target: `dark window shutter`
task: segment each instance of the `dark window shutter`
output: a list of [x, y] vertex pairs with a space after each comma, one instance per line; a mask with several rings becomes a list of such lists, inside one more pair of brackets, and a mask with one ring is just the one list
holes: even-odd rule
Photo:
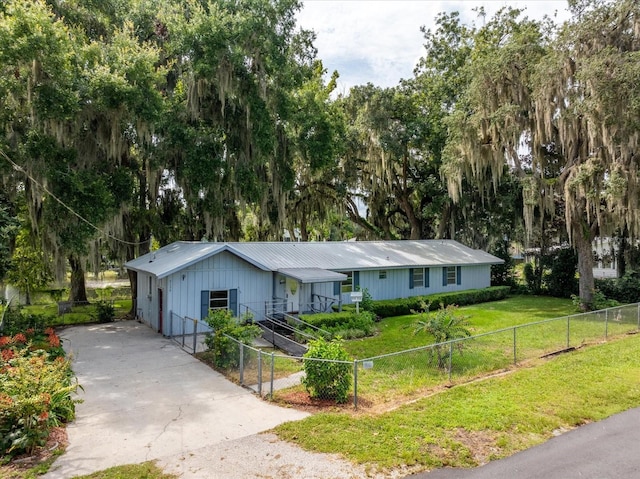
[[228, 308], [232, 313], [234, 317], [238, 317], [238, 308], [237, 289], [232, 289], [230, 290], [229, 291], [229, 303]]
[[456, 271], [456, 281], [457, 285], [461, 285], [461, 266], [457, 266]]
[[442, 270], [442, 284], [443, 286], [447, 286], [447, 267], [443, 267]]
[[424, 286], [427, 288], [429, 288], [430, 284], [429, 272], [430, 272], [429, 268], [425, 268], [424, 271]]
[[333, 293], [335, 296], [340, 295], [341, 291], [341, 282], [337, 281], [336, 280], [333, 284]]
[[201, 319], [205, 319], [208, 315], [209, 305], [209, 291], [204, 290], [202, 291], [201, 292]]
[[353, 274], [353, 291], [357, 291], [359, 286], [360, 286], [359, 275], [360, 272], [358, 271], [354, 271]]
[[415, 269], [411, 268], [409, 270], [409, 289], [413, 289], [414, 287], [414, 279], [413, 274], [414, 270]]

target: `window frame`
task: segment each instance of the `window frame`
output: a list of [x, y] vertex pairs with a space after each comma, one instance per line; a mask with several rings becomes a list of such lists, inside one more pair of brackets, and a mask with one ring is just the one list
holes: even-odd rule
[[387, 270], [379, 270], [378, 277], [378, 279], [387, 279]]
[[[220, 310], [224, 309], [228, 310], [230, 305], [230, 295], [229, 290], [209, 290], [209, 296], [208, 309], [209, 311], [214, 310]], [[224, 293], [225, 295], [224, 300], [223, 299], [222, 296], [214, 297], [215, 293]], [[225, 302], [225, 306], [219, 305], [223, 300]]]
[[455, 266], [448, 266], [447, 269], [447, 285], [456, 285], [458, 282], [458, 268]]
[[347, 279], [346, 279], [341, 282], [341, 293], [350, 293], [354, 291], [353, 280], [354, 280], [354, 276], [353, 271], [348, 271], [350, 272], [344, 272], [343, 274], [347, 275]]
[[[424, 280], [425, 272], [425, 268], [415, 268], [414, 267], [412, 275], [413, 273], [412, 283], [414, 288], [420, 288], [425, 287], [425, 278]], [[416, 274], [419, 273], [417, 278]]]

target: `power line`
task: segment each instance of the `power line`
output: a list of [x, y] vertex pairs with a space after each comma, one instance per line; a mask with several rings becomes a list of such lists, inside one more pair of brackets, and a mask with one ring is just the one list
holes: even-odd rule
[[79, 219], [93, 228], [103, 236], [120, 243], [132, 246], [139, 246], [145, 244], [147, 241], [139, 242], [131, 242], [124, 240], [102, 230], [96, 225], [78, 213], [55, 195], [49, 189], [34, 178], [23, 168], [8, 157], [4, 150], [0, 148], [0, 155], [8, 161], [15, 170], [23, 174], [39, 187], [52, 198]]

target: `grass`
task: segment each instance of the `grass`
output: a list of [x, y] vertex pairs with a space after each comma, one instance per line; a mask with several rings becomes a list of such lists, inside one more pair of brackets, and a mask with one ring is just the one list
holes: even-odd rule
[[640, 405], [640, 364], [637, 360], [640, 350], [640, 336], [631, 336], [610, 343], [589, 347], [547, 360], [543, 360], [535, 367], [521, 368], [509, 374], [451, 388], [386, 413], [376, 414], [322, 413], [301, 421], [283, 424], [274, 430], [281, 438], [296, 443], [306, 449], [326, 453], [338, 453], [352, 461], [378, 468], [399, 468], [407, 465], [418, 471], [445, 466], [472, 467], [483, 461], [504, 457], [549, 439], [555, 431], [569, 429]]
[[[517, 295], [504, 300], [463, 307], [459, 308], [459, 313], [468, 316], [474, 335], [519, 325], [567, 315], [576, 313], [575, 308], [570, 300], [550, 297]], [[376, 336], [347, 342], [345, 346], [350, 355], [355, 358], [362, 359], [423, 346], [432, 343], [427, 336], [413, 334], [413, 325], [417, 318], [416, 314], [383, 319], [379, 324], [379, 332]]]
[[118, 466], [114, 467], [87, 475], [81, 476], [77, 476], [73, 479], [129, 479], [133, 478], [140, 479], [177, 479], [177, 476], [163, 473], [161, 469], [153, 462], [146, 462], [141, 464]]

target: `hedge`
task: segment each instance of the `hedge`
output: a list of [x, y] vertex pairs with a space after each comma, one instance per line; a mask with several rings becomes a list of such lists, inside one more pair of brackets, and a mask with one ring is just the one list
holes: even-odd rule
[[[357, 313], [354, 311], [342, 311], [344, 312], [325, 313], [321, 313], [306, 315], [300, 315], [300, 319], [312, 325], [330, 333], [330, 338], [337, 337], [344, 339], [354, 339], [369, 336], [374, 334], [376, 330], [374, 322], [375, 314], [365, 311], [361, 311]], [[315, 335], [315, 331], [308, 332]]]
[[[421, 302], [430, 303], [438, 308], [440, 304], [447, 306], [452, 304], [461, 306], [504, 299], [508, 296], [511, 288], [508, 286], [496, 286], [487, 288], [435, 294], [388, 300], [373, 300], [373, 307], [374, 313], [381, 318], [391, 317], [411, 314], [411, 312], [421, 310]], [[350, 311], [356, 307], [353, 305], [344, 305], [343, 310]]]

